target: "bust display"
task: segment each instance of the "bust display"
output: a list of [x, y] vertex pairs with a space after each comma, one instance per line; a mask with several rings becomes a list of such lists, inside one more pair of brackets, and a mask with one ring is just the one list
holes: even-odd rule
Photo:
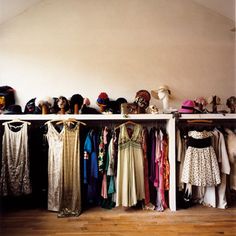
[[164, 85], [162, 86], [161, 86], [156, 90], [151, 90], [151, 93], [154, 98], [160, 100], [162, 103], [162, 107], [163, 113], [169, 113], [170, 111], [169, 105], [169, 101], [171, 93], [169, 88], [167, 87], [169, 86]]

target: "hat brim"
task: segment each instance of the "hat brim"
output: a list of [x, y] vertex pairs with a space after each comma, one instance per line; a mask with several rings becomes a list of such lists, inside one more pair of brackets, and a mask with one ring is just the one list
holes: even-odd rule
[[182, 108], [177, 111], [180, 113], [186, 113], [190, 114], [194, 113], [194, 110], [190, 109], [186, 109]]
[[4, 111], [3, 114], [6, 115], [11, 115], [20, 114], [24, 114], [21, 112], [8, 111]]
[[159, 96], [158, 95], [159, 92], [162, 91], [167, 91], [169, 95], [170, 98], [171, 94], [171, 93], [169, 89], [160, 89], [156, 90], [151, 90], [151, 93], [152, 97], [158, 100], [160, 100]]
[[158, 90], [151, 90], [151, 93], [152, 97], [158, 100], [160, 99], [158, 95]]

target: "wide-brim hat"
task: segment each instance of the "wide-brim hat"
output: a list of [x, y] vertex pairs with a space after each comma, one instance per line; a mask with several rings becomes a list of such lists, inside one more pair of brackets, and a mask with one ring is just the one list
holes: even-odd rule
[[182, 104], [181, 108], [177, 111], [181, 113], [194, 113], [195, 109], [195, 107], [194, 109], [195, 105], [194, 101], [190, 100], [185, 100]]
[[168, 86], [167, 85], [163, 85], [161, 86], [157, 89], [155, 90], [151, 90], [151, 94], [154, 98], [159, 100], [160, 99], [158, 93], [160, 92], [164, 92], [164, 91], [168, 92], [169, 95], [171, 95], [171, 92]]

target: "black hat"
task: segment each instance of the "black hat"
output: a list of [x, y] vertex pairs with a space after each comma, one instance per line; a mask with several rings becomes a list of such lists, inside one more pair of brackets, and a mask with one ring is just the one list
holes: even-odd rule
[[8, 106], [8, 107], [4, 112], [3, 114], [22, 114], [22, 109], [20, 105], [14, 105], [16, 104], [12, 105]]
[[83, 103], [83, 97], [79, 94], [75, 94], [73, 95], [72, 96], [70, 100], [70, 107], [73, 114], [74, 110], [74, 105], [77, 104], [78, 104], [80, 110]]
[[125, 103], [127, 103], [127, 100], [125, 98], [121, 97], [117, 99], [116, 102], [120, 104]]

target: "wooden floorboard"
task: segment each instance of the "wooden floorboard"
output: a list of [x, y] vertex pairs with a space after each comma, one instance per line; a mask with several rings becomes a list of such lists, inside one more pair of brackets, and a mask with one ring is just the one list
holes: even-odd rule
[[179, 210], [175, 212], [166, 209], [164, 212], [148, 211], [137, 209], [131, 209], [117, 208], [110, 210], [99, 208], [93, 208], [82, 213], [79, 217], [63, 218], [58, 218], [56, 213], [40, 209], [33, 209], [4, 212], [0, 216], [0, 236], [37, 236], [41, 235], [54, 236], [73, 236], [77, 235], [106, 236], [119, 236], [123, 235], [132, 236], [139, 236], [143, 235], [150, 236], [170, 235], [177, 236], [218, 236], [223, 235], [236, 236], [236, 207], [232, 207], [224, 210], [220, 209], [211, 208], [199, 205], [188, 209]]

